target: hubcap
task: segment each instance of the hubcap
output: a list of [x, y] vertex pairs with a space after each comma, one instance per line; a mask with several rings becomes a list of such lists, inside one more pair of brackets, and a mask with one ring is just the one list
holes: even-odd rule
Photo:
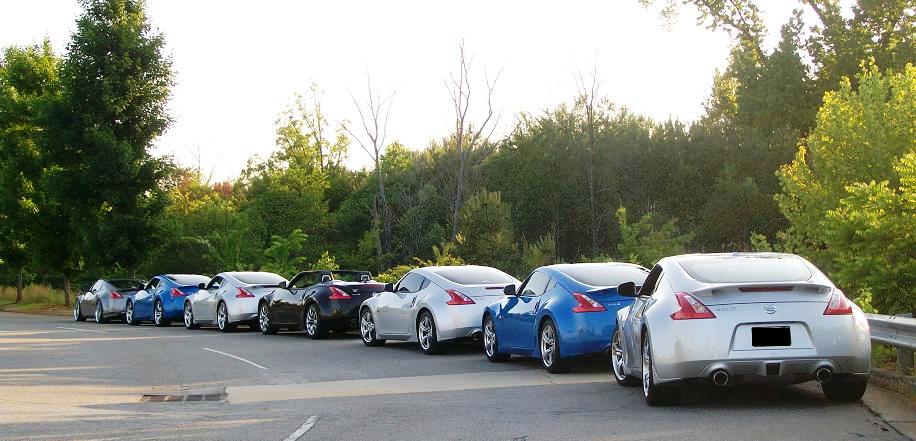
[[126, 314], [126, 318], [128, 323], [132, 323], [133, 321], [133, 304], [128, 302]]
[[622, 381], [625, 377], [625, 367], [620, 332], [616, 330], [614, 337], [611, 350], [612, 360], [612, 366], [616, 377]]
[[307, 312], [306, 323], [306, 329], [309, 335], [314, 335], [317, 333], [318, 317], [318, 313], [317, 308], [313, 305], [309, 307]]
[[184, 310], [184, 320], [186, 327], [190, 328], [193, 324], [193, 317], [192, 310], [190, 304], [186, 304]]
[[418, 329], [418, 335], [420, 344], [423, 349], [429, 349], [432, 332], [432, 322], [431, 318], [426, 314], [421, 320]]
[[162, 305], [160, 301], [155, 304], [154, 311], [154, 320], [157, 325], [161, 323], [163, 313], [162, 309]]
[[362, 313], [360, 325], [362, 337], [364, 341], [369, 342], [373, 341], [374, 333], [374, 323], [371, 311], [367, 310]]
[[260, 309], [259, 321], [262, 332], [267, 332], [269, 329], [269, 321], [267, 305], [263, 303]]
[[225, 304], [220, 304], [219, 308], [218, 309], [218, 325], [221, 330], [225, 329], [227, 321]]
[[552, 326], [548, 324], [544, 326], [541, 337], [541, 352], [544, 365], [548, 367], [552, 366], [554, 360], [555, 342], [555, 333]]
[[496, 340], [496, 336], [492, 319], [488, 318], [485, 323], [484, 332], [484, 341], [486, 354], [492, 358], [495, 354]]
[[649, 392], [649, 384], [651, 373], [651, 362], [650, 347], [648, 337], [647, 335], [643, 344], [642, 365], [642, 369], [643, 391], [645, 396], [648, 396]]

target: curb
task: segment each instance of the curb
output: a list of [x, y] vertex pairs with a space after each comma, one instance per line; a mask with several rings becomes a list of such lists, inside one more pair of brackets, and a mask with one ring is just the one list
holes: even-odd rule
[[916, 377], [905, 376], [890, 370], [877, 368], [872, 368], [869, 382], [875, 385], [901, 394], [911, 398], [916, 398]]
[[69, 316], [72, 312], [65, 310], [55, 310], [51, 309], [35, 310], [22, 310], [14, 308], [10, 308], [5, 306], [6, 307], [0, 307], [0, 312], [5, 312], [23, 314], [39, 315], [60, 316]]

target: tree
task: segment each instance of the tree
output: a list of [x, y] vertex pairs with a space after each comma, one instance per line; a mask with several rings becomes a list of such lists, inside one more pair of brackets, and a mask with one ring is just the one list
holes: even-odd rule
[[300, 230], [296, 229], [291, 232], [285, 237], [276, 235], [271, 238], [271, 245], [263, 252], [268, 260], [261, 268], [262, 271], [267, 271], [275, 273], [287, 278], [294, 276], [299, 271], [299, 265], [305, 261], [305, 258], [301, 256], [304, 244], [308, 236]]
[[646, 213], [635, 223], [629, 223], [626, 209], [622, 207], [617, 210], [617, 218], [622, 237], [618, 249], [624, 260], [650, 267], [663, 257], [685, 253], [686, 245], [692, 237], [690, 233], [682, 234], [678, 231], [675, 219], [668, 220], [657, 227], [657, 223], [651, 213]]
[[511, 221], [512, 217], [511, 207], [502, 201], [499, 192], [489, 192], [485, 190], [469, 198], [462, 209], [461, 217], [462, 221], [462, 230], [456, 238], [458, 254], [464, 259], [477, 264], [491, 266], [506, 270], [510, 270], [516, 266], [516, 258], [517, 250]]
[[39, 216], [36, 201], [37, 184], [41, 174], [40, 161], [40, 144], [48, 103], [58, 92], [60, 87], [58, 72], [59, 59], [54, 55], [49, 42], [45, 40], [42, 45], [6, 48], [0, 61], [0, 189], [0, 247], [0, 258], [16, 272], [16, 303], [22, 302], [23, 272], [29, 261], [30, 246], [34, 236], [33, 226]]

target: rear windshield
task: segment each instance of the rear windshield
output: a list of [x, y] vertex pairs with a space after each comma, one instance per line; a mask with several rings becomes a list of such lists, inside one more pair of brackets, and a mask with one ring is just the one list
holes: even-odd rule
[[260, 272], [254, 272], [250, 273], [236, 273], [232, 275], [241, 282], [248, 285], [276, 285], [285, 280], [283, 277], [272, 273]]
[[708, 257], [685, 260], [679, 263], [693, 279], [707, 283], [744, 283], [805, 281], [812, 277], [811, 272], [802, 260], [796, 257], [786, 256], [735, 256], [733, 257]]
[[138, 286], [144, 284], [144, 282], [140, 280], [130, 279], [112, 279], [107, 282], [117, 289], [121, 290], [138, 289]]
[[204, 276], [198, 275], [170, 275], [169, 278], [175, 281], [178, 285], [196, 286], [201, 283], [206, 284], [209, 280], [209, 278]]
[[497, 284], [505, 284], [514, 283], [514, 279], [507, 274], [494, 268], [484, 267], [456, 267], [451, 268], [436, 270], [435, 273], [449, 281], [457, 284], [466, 285]]
[[609, 265], [605, 266], [594, 266], [568, 269], [561, 271], [578, 282], [586, 285], [595, 286], [617, 286], [625, 282], [633, 282], [637, 285], [641, 286], [649, 273], [642, 269], [634, 267], [622, 265]]

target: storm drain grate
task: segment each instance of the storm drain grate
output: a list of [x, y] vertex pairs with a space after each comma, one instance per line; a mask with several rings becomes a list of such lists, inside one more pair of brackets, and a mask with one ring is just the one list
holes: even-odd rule
[[227, 398], [225, 393], [213, 393], [211, 394], [146, 394], [141, 397], [140, 402], [185, 402], [208, 401], [223, 401]]

